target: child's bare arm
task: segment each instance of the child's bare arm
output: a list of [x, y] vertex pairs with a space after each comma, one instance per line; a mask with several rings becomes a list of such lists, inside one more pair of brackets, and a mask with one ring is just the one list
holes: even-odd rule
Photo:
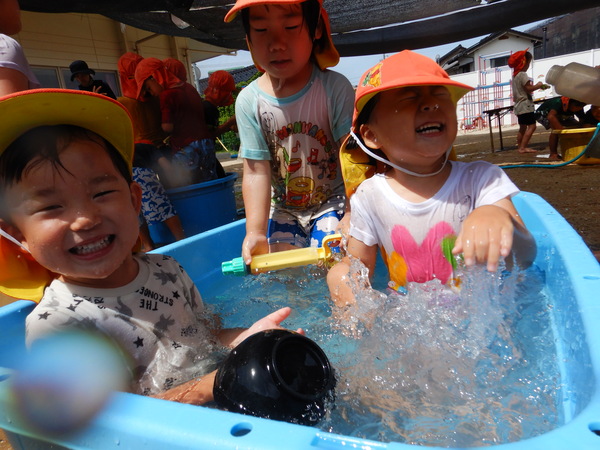
[[560, 122], [558, 118], [558, 115], [556, 110], [550, 110], [548, 113], [547, 118], [552, 130], [560, 130], [564, 129], [564, 127]]
[[488, 270], [493, 271], [497, 270], [499, 259], [508, 256], [512, 251], [515, 255], [517, 263], [522, 267], [528, 267], [534, 261], [536, 250], [535, 241], [524, 225], [514, 206], [508, 197], [492, 205], [486, 205], [475, 209], [466, 219], [458, 236], [453, 250], [454, 254], [463, 253], [464, 261], [467, 266], [478, 264], [486, 264]]
[[27, 90], [29, 85], [27, 77], [18, 70], [1, 67], [0, 70], [0, 96], [7, 95], [19, 91]]
[[242, 190], [246, 214], [246, 235], [242, 245], [242, 256], [245, 262], [249, 265], [252, 255], [268, 253], [267, 231], [271, 196], [271, 172], [270, 161], [266, 160], [254, 160], [244, 159]]
[[541, 81], [535, 84], [534, 84], [529, 80], [524, 86], [525, 91], [530, 94], [531, 94], [535, 91], [544, 87], [544, 83], [541, 82]]
[[[166, 400], [197, 405], [201, 405], [210, 401], [214, 400], [213, 393], [213, 388], [216, 370], [199, 378], [191, 380], [176, 387], [153, 396], [153, 397]], [[274, 312], [257, 321], [248, 329], [239, 328], [235, 329], [224, 329], [219, 332], [217, 336], [219, 340], [223, 345], [234, 348], [245, 339], [251, 335], [264, 330], [283, 328], [279, 325], [291, 314], [291, 308], [285, 307]], [[304, 334], [303, 330], [298, 329], [297, 332]]]
[[[220, 342], [225, 346], [233, 348], [240, 344], [243, 340], [252, 335], [261, 331], [272, 329], [281, 329], [281, 322], [288, 318], [291, 312], [291, 308], [287, 307], [284, 307], [268, 315], [254, 323], [251, 327], [246, 329], [242, 328], [224, 329], [219, 332], [217, 336]], [[304, 334], [303, 329], [296, 329], [298, 333]]]
[[216, 370], [197, 379], [194, 379], [168, 390], [152, 396], [152, 397], [182, 403], [197, 405], [201, 405], [214, 400], [213, 391], [213, 387], [216, 374]]
[[[332, 299], [337, 307], [344, 307], [356, 302], [352, 288], [351, 277], [355, 276], [350, 270], [351, 259], [347, 255], [343, 260], [331, 268], [327, 276], [327, 281]], [[377, 252], [377, 246], [369, 246], [350, 236], [348, 243], [347, 254], [359, 259], [369, 270], [371, 278], [374, 271]]]

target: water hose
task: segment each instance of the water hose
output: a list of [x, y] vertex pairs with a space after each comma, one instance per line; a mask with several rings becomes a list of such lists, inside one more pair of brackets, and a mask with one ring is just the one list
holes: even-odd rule
[[502, 165], [498, 165], [501, 169], [518, 168], [530, 168], [534, 167], [539, 168], [555, 168], [562, 167], [566, 165], [570, 164], [584, 156], [588, 149], [592, 144], [598, 135], [600, 131], [600, 124], [598, 124], [595, 131], [587, 145], [585, 147], [578, 155], [571, 159], [558, 164], [532, 164]]

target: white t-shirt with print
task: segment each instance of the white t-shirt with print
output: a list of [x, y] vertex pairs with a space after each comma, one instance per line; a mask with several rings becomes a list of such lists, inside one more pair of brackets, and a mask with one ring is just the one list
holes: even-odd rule
[[296, 94], [285, 98], [277, 98], [267, 94], [258, 87], [258, 79], [241, 91], [236, 101], [236, 118], [241, 142], [240, 157], [256, 160], [270, 160], [272, 172], [272, 202], [275, 207], [284, 209], [296, 216], [308, 214], [313, 218], [334, 209], [331, 204], [325, 209], [321, 208], [332, 198], [336, 198], [334, 204], [339, 205], [341, 197], [343, 203], [344, 190], [338, 155], [339, 149], [338, 141], [350, 131], [353, 108], [354, 94], [352, 86], [343, 75], [329, 70], [321, 71], [315, 65], [310, 79], [306, 86]]
[[431, 198], [419, 203], [408, 202], [392, 190], [384, 174], [377, 174], [363, 182], [351, 199], [351, 236], [369, 246], [378, 245], [390, 272], [390, 279], [400, 286], [412, 281], [423, 283], [435, 278], [446, 284], [452, 273], [451, 263], [444, 257], [442, 246], [444, 239], [454, 239], [460, 230], [463, 222], [470, 212], [479, 206], [493, 204], [504, 198], [514, 196], [519, 191], [502, 169], [483, 161], [467, 163], [451, 161], [452, 169], [448, 178], [440, 190]]

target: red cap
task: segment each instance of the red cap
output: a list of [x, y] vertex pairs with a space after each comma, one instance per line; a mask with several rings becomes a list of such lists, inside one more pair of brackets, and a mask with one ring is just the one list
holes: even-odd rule
[[521, 72], [525, 65], [527, 60], [526, 55], [528, 51], [528, 47], [526, 50], [518, 51], [512, 54], [511, 55], [508, 60], [508, 66], [513, 68], [513, 76], [516, 76], [520, 72]]

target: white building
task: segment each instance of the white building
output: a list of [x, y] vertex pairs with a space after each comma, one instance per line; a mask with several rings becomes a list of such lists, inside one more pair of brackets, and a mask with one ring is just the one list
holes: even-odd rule
[[[507, 64], [508, 58], [513, 52], [528, 49], [533, 53], [533, 46], [541, 44], [541, 38], [530, 34], [512, 31], [492, 34], [466, 50], [461, 45], [440, 58], [438, 62], [455, 80], [474, 87], [474, 91], [466, 95], [458, 104], [458, 118], [461, 129], [484, 128], [488, 122], [488, 115], [485, 111], [500, 109], [502, 125], [517, 125], [517, 118], [509, 109], [513, 104], [511, 88], [512, 70]], [[591, 50], [532, 61], [528, 73], [533, 82], [545, 81], [546, 72], [554, 65], [566, 65], [572, 61], [591, 66], [600, 65], [600, 48]], [[532, 97], [536, 100], [554, 97], [558, 95], [553, 88], [535, 91]], [[493, 121], [493, 126], [498, 126], [497, 122]]]

